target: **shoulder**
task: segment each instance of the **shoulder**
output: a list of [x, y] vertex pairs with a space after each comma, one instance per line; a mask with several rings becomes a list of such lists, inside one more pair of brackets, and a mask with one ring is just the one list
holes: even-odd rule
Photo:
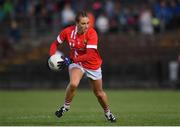
[[91, 33], [97, 33], [95, 29], [92, 27], [88, 29], [88, 32]]
[[93, 42], [97, 42], [98, 38], [98, 36], [96, 30], [93, 28], [89, 28], [87, 32], [87, 39], [93, 41]]
[[93, 35], [97, 35], [97, 33], [95, 29], [91, 27], [91, 28], [88, 29], [87, 34], [89, 36]]

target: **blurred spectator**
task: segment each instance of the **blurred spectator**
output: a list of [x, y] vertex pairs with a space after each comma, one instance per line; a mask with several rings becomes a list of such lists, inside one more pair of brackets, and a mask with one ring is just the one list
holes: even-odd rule
[[155, 12], [156, 17], [160, 19], [160, 24], [161, 32], [164, 32], [166, 29], [166, 27], [170, 22], [173, 16], [173, 15], [170, 9], [168, 8], [167, 3], [165, 0], [160, 0], [160, 2], [155, 4], [154, 10]]
[[66, 3], [61, 13], [62, 24], [64, 28], [65, 27], [72, 24], [75, 20], [75, 14], [71, 7], [71, 4], [70, 3]]
[[120, 11], [118, 17], [119, 29], [122, 31], [127, 31], [128, 24], [127, 21], [127, 9], [125, 8], [118, 10]]
[[47, 7], [43, 7], [41, 10], [41, 21], [42, 27], [47, 28], [51, 27], [52, 22], [52, 18], [50, 12], [45, 8]]
[[20, 30], [18, 22], [14, 20], [12, 20], [11, 23], [11, 25], [9, 29], [8, 28], [9, 38], [11, 43], [19, 43], [19, 42], [21, 38], [21, 30]]
[[96, 0], [98, 1], [95, 1], [92, 5], [93, 12], [95, 16], [96, 19], [102, 12], [103, 6], [103, 5], [101, 1], [100, 0]]
[[32, 16], [33, 17], [35, 14], [35, 2], [33, 1], [29, 1], [27, 5], [27, 16], [29, 16], [30, 21]]
[[178, 2], [174, 0], [170, 0], [172, 1], [169, 1], [169, 8], [172, 14], [173, 15], [171, 20], [169, 24], [167, 26], [168, 29], [172, 30], [180, 28], [180, 22], [179, 24], [180, 20], [180, 4], [176, 3]]
[[170, 0], [169, 3], [170, 8], [169, 6], [171, 13], [172, 11], [173, 16], [178, 15], [180, 16], [180, 4], [178, 4], [178, 2], [174, 0]]
[[107, 15], [110, 20], [114, 17], [114, 12], [115, 14], [114, 10], [115, 6], [114, 7], [114, 2], [111, 0], [106, 0], [105, 5], [105, 10]]
[[99, 15], [96, 20], [96, 27], [98, 31], [98, 32], [103, 33], [107, 33], [109, 29], [109, 21], [106, 15], [102, 13], [102, 14]]
[[154, 31], [152, 23], [152, 14], [150, 9], [146, 7], [142, 10], [142, 11], [140, 15], [139, 21], [140, 25], [140, 29], [141, 33], [146, 34], [150, 34], [150, 35], [154, 33]]
[[155, 17], [152, 17], [152, 22], [153, 28], [155, 33], [159, 33], [160, 31], [160, 21], [157, 17], [153, 16]]
[[3, 10], [6, 15], [11, 16], [11, 15], [13, 12], [14, 6], [11, 0], [6, 0], [4, 4], [3, 5]]
[[109, 32], [116, 33], [119, 31], [119, 24], [118, 26], [119, 20], [119, 13], [121, 9], [121, 3], [119, 1], [115, 1], [113, 8], [114, 8], [112, 12], [113, 13], [110, 18], [109, 16], [108, 18], [110, 26], [109, 24], [110, 29], [109, 27]]
[[171, 84], [172, 88], [176, 88], [177, 87], [178, 77], [178, 72], [179, 64], [177, 60], [173, 60], [175, 61], [170, 61], [169, 64], [169, 80]]
[[108, 25], [109, 28], [109, 32], [112, 33], [117, 33], [119, 31], [118, 26], [118, 22], [117, 17], [114, 17], [114, 18], [110, 20], [108, 18], [109, 24], [108, 22], [109, 26]]
[[17, 0], [19, 1], [15, 1], [14, 4], [13, 17], [13, 19], [24, 18], [25, 15], [26, 17], [26, 10], [27, 12], [26, 7], [27, 9], [26, 4], [27, 6], [26, 0]]
[[73, 8], [74, 12], [78, 12], [85, 9], [88, 9], [88, 7], [90, 4], [89, 5], [90, 1], [89, 0], [85, 1], [87, 0], [71, 0], [72, 10]]
[[138, 13], [135, 7], [131, 6], [128, 6], [124, 8], [124, 10], [120, 13], [121, 15], [119, 16], [121, 23], [124, 23], [122, 24], [127, 26], [126, 30], [131, 33], [133, 33], [138, 30]]

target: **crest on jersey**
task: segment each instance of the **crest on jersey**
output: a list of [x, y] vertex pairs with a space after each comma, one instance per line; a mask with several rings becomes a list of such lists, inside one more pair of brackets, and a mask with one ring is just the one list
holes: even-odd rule
[[87, 40], [85, 40], [83, 42], [85, 46], [87, 44]]

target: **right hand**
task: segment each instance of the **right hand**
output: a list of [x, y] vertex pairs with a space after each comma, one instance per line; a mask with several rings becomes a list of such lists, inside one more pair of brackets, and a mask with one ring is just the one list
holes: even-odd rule
[[58, 65], [57, 65], [59, 69], [59, 70], [63, 70], [66, 66], [64, 62], [65, 61], [58, 62]]

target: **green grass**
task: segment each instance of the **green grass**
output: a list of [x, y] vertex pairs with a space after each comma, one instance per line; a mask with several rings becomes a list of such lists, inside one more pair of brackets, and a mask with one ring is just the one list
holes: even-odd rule
[[135, 90], [137, 91], [129, 90], [115, 90], [117, 91], [110, 90], [106, 90], [109, 99], [110, 105], [112, 112], [116, 115], [117, 119], [117, 123], [112, 123], [105, 121], [104, 115], [102, 110], [95, 97], [90, 90], [78, 90], [74, 99], [72, 103], [70, 111], [65, 114], [60, 120], [54, 116], [54, 112], [60, 104], [63, 104], [64, 98], [64, 94], [65, 90], [47, 91], [40, 91], [0, 91], [0, 125], [45, 125], [49, 126], [74, 125], [88, 125], [117, 126], [124, 125], [126, 126], [131, 125], [135, 126], [142, 125], [142, 126], [149, 125], [158, 125], [162, 126], [167, 125], [173, 126], [174, 125], [180, 125], [180, 91], [147, 91]]

